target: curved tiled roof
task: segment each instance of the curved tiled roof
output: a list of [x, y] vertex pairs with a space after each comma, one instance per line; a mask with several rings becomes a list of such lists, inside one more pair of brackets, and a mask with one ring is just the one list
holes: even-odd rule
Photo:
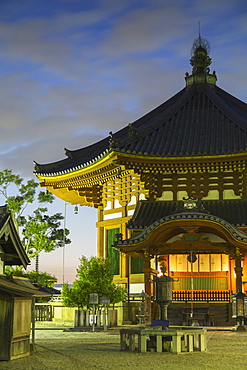
[[171, 113], [165, 111], [150, 122], [149, 131], [141, 137], [136, 140], [125, 145], [121, 149], [132, 152], [153, 154], [159, 156], [194, 156], [236, 153], [246, 152], [247, 148], [247, 104], [241, 116], [239, 108], [237, 112], [233, 109], [234, 105], [229, 105], [223, 97], [226, 94], [221, 94], [222, 90], [216, 87], [216, 91], [212, 91], [212, 89], [206, 85], [201, 86], [198, 92], [198, 85], [194, 85], [184, 94], [183, 99], [177, 102], [173, 108]]
[[[138, 203], [132, 218], [131, 218], [126, 226], [130, 229], [144, 229], [159, 220], [172, 215], [177, 214], [177, 210], [181, 209], [182, 204], [183, 206], [183, 201], [150, 201], [142, 200], [138, 202]], [[232, 225], [239, 227], [247, 227], [247, 199], [226, 199], [224, 200], [203, 200], [199, 202], [203, 206], [204, 212], [215, 216], [225, 220]]]
[[119, 239], [115, 241], [115, 246], [119, 247], [124, 246], [136, 244], [140, 243], [147, 239], [148, 236], [157, 228], [163, 224], [170, 221], [197, 220], [211, 221], [218, 224], [228, 231], [228, 232], [233, 238], [241, 243], [247, 244], [247, 234], [220, 217], [201, 212], [185, 212], [181, 213], [177, 213], [173, 215], [166, 216], [156, 221], [147, 227], [138, 234], [131, 237], [131, 238], [124, 240], [119, 240]]
[[41, 165], [36, 163], [35, 168], [37, 174], [51, 175], [74, 171], [88, 166], [98, 161], [108, 154], [113, 151], [146, 156], [169, 157], [188, 157], [235, 154], [247, 152], [247, 104], [234, 97], [218, 87], [205, 83], [195, 83], [183, 89], [167, 101], [139, 119], [110, 136], [90, 146], [75, 151], [65, 150], [68, 158], [54, 163]]

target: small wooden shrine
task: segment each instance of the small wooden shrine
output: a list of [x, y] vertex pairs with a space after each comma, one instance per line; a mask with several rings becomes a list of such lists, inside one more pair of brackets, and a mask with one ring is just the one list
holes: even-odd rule
[[[41, 292], [26, 279], [21, 277], [13, 277], [10, 281], [4, 274], [5, 266], [10, 265], [22, 265], [25, 269], [30, 261], [22, 245], [13, 219], [10, 212], [6, 206], [0, 206], [0, 360], [10, 360], [29, 355], [31, 344], [34, 344], [34, 314], [34, 301], [33, 297], [51, 296], [48, 293]], [[32, 321], [32, 339], [30, 342], [31, 323]]]
[[186, 86], [168, 100], [142, 117], [115, 133], [110, 132], [108, 137], [90, 146], [76, 150], [66, 150], [67, 158], [57, 162], [43, 165], [35, 163], [35, 174], [43, 186], [62, 199], [73, 204], [93, 207], [98, 210], [98, 256], [110, 258], [115, 271], [115, 282], [120, 283], [127, 287], [130, 294], [140, 293], [143, 288], [151, 297], [153, 293], [153, 277], [157, 275], [160, 263], [165, 261], [169, 275], [178, 279], [173, 288], [173, 300], [186, 301], [190, 299], [188, 294], [193, 290], [193, 299], [198, 295], [202, 301], [229, 301], [232, 293], [247, 288], [247, 216], [246, 212], [247, 192], [247, 105], [216, 85], [216, 72], [210, 73], [209, 43], [200, 36], [193, 43], [191, 60], [192, 72], [185, 75]]

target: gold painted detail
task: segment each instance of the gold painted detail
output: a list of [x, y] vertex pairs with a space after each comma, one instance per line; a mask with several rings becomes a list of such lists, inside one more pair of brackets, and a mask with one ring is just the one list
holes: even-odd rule
[[56, 189], [67, 189], [69, 191], [76, 191], [81, 198], [85, 196], [85, 202], [90, 204], [94, 203], [97, 209], [100, 205], [105, 208], [109, 201], [112, 202], [118, 200], [121, 206], [127, 205], [131, 200], [133, 196], [138, 200], [141, 194], [145, 194], [146, 199], [150, 200], [154, 200], [161, 197], [163, 193], [168, 192], [172, 193], [172, 199], [177, 201], [178, 193], [182, 191], [190, 195], [199, 199], [207, 197], [210, 191], [218, 191], [218, 199], [223, 199], [225, 190], [232, 190], [236, 196], [245, 197], [247, 185], [247, 177], [245, 172], [243, 173], [237, 171], [212, 173], [176, 173], [172, 174], [162, 173], [150, 173], [141, 171], [138, 173], [129, 170], [120, 172], [114, 171], [114, 175], [111, 173], [101, 179], [99, 177], [98, 182], [90, 181], [90, 179], [73, 179], [57, 183], [46, 181], [45, 186]]
[[94, 208], [98, 208], [102, 206], [102, 186], [98, 185], [94, 185], [90, 188], [82, 188], [78, 189], [78, 192], [79, 196], [85, 198], [86, 202], [88, 203], [92, 203], [94, 206]]
[[202, 174], [198, 173], [196, 174], [176, 175], [170, 176], [165, 174], [162, 179], [162, 191], [171, 191], [173, 194], [173, 199], [176, 200], [176, 194], [180, 191], [186, 191], [190, 195], [199, 199], [201, 199], [208, 196], [209, 192], [213, 190], [217, 191], [219, 199], [223, 199], [223, 194], [225, 190], [232, 190], [236, 196], [243, 196], [244, 190], [246, 187], [246, 182], [244, 182], [244, 175], [239, 172], [227, 172], [223, 173], [210, 174], [206, 173]]
[[126, 225], [129, 220], [130, 220], [132, 216], [127, 216], [129, 217], [122, 217], [113, 219], [98, 221], [96, 224], [96, 226], [97, 228], [102, 227], [111, 227], [112, 229], [112, 226], [119, 227], [121, 225]]
[[[189, 195], [201, 199], [207, 197], [210, 191], [218, 191], [218, 199], [223, 199], [225, 190], [233, 190], [235, 196], [246, 197], [247, 181], [246, 160], [240, 155], [237, 156], [231, 155], [225, 160], [219, 157], [219, 162], [215, 156], [213, 159], [208, 157], [201, 158], [195, 157], [190, 159], [183, 157], [175, 159], [171, 158], [165, 160], [161, 158], [140, 156], [139, 155], [133, 156], [122, 153], [115, 153], [115, 157], [111, 157], [111, 161], [105, 161], [102, 166], [90, 171], [81, 173], [76, 173], [56, 178], [45, 178], [41, 185], [48, 188], [58, 196], [67, 201], [77, 203], [83, 205], [88, 205], [97, 208], [106, 206], [109, 201], [112, 202], [118, 200], [120, 205], [124, 206], [131, 202], [132, 196], [136, 197], [136, 202], [143, 193], [147, 200], [153, 200], [161, 198], [165, 192], [170, 192], [169, 199], [177, 201], [179, 192], [185, 192]], [[74, 191], [77, 195], [66, 194], [66, 190], [70, 193]]]
[[146, 198], [149, 200], [154, 200], [161, 197], [164, 192], [172, 192], [172, 200], [176, 200], [179, 192], [183, 191], [192, 196], [201, 199], [208, 196], [210, 191], [215, 190], [218, 192], [219, 199], [223, 199], [223, 194], [225, 190], [232, 190], [236, 196], [244, 196], [247, 182], [243, 174], [239, 172], [224, 172], [226, 173], [207, 174], [209, 173], [183, 174], [175, 174], [171, 175], [165, 174], [150, 174], [142, 173], [140, 177], [142, 188], [146, 190]]
[[102, 184], [110, 178], [115, 178], [120, 175], [119, 174], [118, 168], [109, 165], [107, 166], [96, 171], [95, 171], [88, 173], [80, 174], [76, 176], [71, 176], [68, 178], [55, 179], [51, 178], [45, 180], [44, 184], [46, 185], [44, 186], [63, 187], [68, 187], [72, 184], [74, 189], [79, 188], [83, 186], [91, 186], [97, 184]]
[[129, 202], [130, 204], [132, 197], [136, 197], [136, 202], [139, 198], [140, 194], [145, 193], [145, 190], [140, 182], [140, 176], [136, 174], [132, 174], [127, 171], [124, 176], [109, 181], [104, 184], [103, 188], [102, 201], [105, 208], [108, 202], [113, 202], [118, 199], [120, 206], [126, 206]]
[[246, 169], [246, 160], [230, 160], [229, 157], [227, 161], [216, 161], [218, 160], [210, 161], [208, 160], [209, 158], [205, 156], [202, 161], [198, 161], [198, 158], [190, 158], [190, 160], [185, 161], [185, 157], [177, 158], [176, 161], [172, 158], [161, 161], [158, 157], [157, 159], [153, 157], [153, 160], [139, 160], [139, 158], [131, 160], [119, 159], [116, 163], [122, 166], [127, 170], [131, 169], [137, 172], [149, 173], [158, 174], [177, 174], [184, 173], [182, 174], [192, 173], [190, 174], [199, 173], [213, 173], [229, 171], [232, 172], [241, 172]]
[[81, 175], [90, 173], [97, 172], [99, 168], [105, 167], [106, 169], [107, 165], [106, 164], [112, 163], [112, 157], [114, 157], [116, 152], [112, 152], [107, 155], [106, 156], [106, 152], [102, 152], [97, 158], [86, 163], [80, 168], [77, 167], [69, 168], [63, 171], [60, 171], [52, 173], [46, 173], [48, 174], [43, 173], [35, 172], [35, 174], [40, 181], [44, 181], [48, 179], [57, 179], [55, 180], [67, 179], [73, 176]]
[[215, 85], [217, 80], [216, 74], [200, 74], [198, 75], [186, 75], [185, 79], [186, 81], [186, 86], [189, 86], [195, 83], [207, 83]]

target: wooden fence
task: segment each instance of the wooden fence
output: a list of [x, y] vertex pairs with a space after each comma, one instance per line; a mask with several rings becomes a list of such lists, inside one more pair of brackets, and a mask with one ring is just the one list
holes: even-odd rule
[[52, 321], [52, 306], [48, 303], [36, 303], [35, 306], [35, 320], [38, 321]]

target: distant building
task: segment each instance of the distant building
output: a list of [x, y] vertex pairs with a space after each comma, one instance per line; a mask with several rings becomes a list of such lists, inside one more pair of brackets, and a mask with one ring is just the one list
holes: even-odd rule
[[109, 257], [114, 267], [116, 283], [120, 283], [128, 288], [130, 295], [144, 290], [153, 297], [153, 279], [159, 271], [159, 265], [165, 261], [168, 275], [178, 279], [173, 286], [173, 299], [183, 302], [192, 300], [222, 302], [229, 302], [232, 292], [247, 290], [247, 168], [247, 105], [216, 85], [217, 78], [215, 72], [210, 73], [209, 43], [200, 37], [194, 41], [190, 62], [193, 68], [192, 73], [185, 76], [186, 86], [174, 96], [147, 114], [108, 137], [90, 146], [74, 151], [66, 150], [67, 158], [55, 163], [41, 165], [35, 163], [35, 173], [42, 185], [65, 202], [98, 208], [98, 256]]

